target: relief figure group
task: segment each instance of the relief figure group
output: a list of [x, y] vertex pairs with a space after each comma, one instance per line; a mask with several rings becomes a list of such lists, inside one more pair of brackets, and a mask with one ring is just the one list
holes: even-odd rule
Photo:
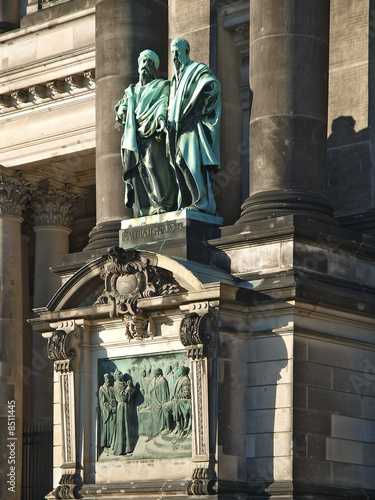
[[175, 366], [166, 366], [165, 375], [160, 367], [152, 367], [147, 371], [144, 367], [139, 370], [134, 369], [124, 374], [116, 368], [114, 374], [104, 373], [104, 383], [99, 388], [98, 394], [100, 415], [99, 424], [99, 450], [112, 455], [127, 455], [132, 454], [140, 436], [144, 436], [146, 443], [160, 436], [172, 435], [176, 440], [184, 440], [191, 432], [192, 427], [191, 414], [191, 384], [188, 367], [176, 363]]

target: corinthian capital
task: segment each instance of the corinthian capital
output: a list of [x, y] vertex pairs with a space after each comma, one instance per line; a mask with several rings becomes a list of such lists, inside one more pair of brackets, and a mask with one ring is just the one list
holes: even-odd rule
[[31, 203], [31, 207], [34, 213], [33, 214], [35, 226], [40, 226], [51, 225], [69, 227], [73, 219], [72, 215], [75, 209], [84, 202], [86, 192], [83, 188], [74, 187], [70, 184], [64, 184], [58, 181], [49, 179], [40, 183], [37, 190], [34, 194]]
[[22, 212], [31, 196], [31, 192], [36, 189], [36, 184], [25, 179], [22, 172], [8, 169], [0, 165], [0, 215], [8, 215], [21, 216]]

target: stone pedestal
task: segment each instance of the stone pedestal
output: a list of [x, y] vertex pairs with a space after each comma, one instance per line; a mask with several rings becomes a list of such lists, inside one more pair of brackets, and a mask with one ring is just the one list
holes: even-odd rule
[[253, 290], [253, 300], [249, 307], [249, 329], [252, 333], [248, 343], [247, 422], [247, 481], [255, 499], [260, 492], [273, 498], [329, 498], [361, 497], [363, 487], [371, 498], [374, 494], [374, 460], [367, 455], [368, 443], [362, 432], [375, 424], [372, 408], [375, 400], [372, 385], [375, 362], [374, 356], [373, 319], [375, 304], [374, 274], [375, 238], [307, 219], [301, 216], [286, 216], [221, 229], [221, 238], [209, 239], [213, 264], [236, 276]]
[[131, 248], [147, 250], [165, 255], [201, 262], [208, 262], [208, 253], [205, 241], [205, 230], [219, 227], [222, 223], [222, 218], [187, 210], [186, 209], [169, 213], [125, 220], [121, 222], [120, 239], [120, 246], [123, 248]]
[[116, 244], [121, 220], [132, 216], [131, 211], [124, 206], [124, 185], [122, 181], [122, 169], [120, 151], [122, 128], [115, 120], [114, 106], [123, 96], [124, 90], [129, 84], [138, 82], [138, 65], [137, 61], [139, 53], [146, 48], [153, 50], [160, 56], [162, 72], [167, 66], [167, 10], [166, 1], [151, 0], [146, 5], [135, 0], [125, 2], [121, 0], [97, 0], [96, 11], [96, 143], [96, 197], [97, 223], [90, 235], [89, 249], [106, 248]]
[[250, 2], [250, 85], [253, 95], [250, 123], [250, 196], [243, 204], [240, 222], [246, 222], [295, 213], [304, 214], [315, 220], [331, 221], [332, 209], [326, 198], [326, 152], [328, 63], [329, 2], [314, 0], [304, 3], [294, 0], [256, 0]]

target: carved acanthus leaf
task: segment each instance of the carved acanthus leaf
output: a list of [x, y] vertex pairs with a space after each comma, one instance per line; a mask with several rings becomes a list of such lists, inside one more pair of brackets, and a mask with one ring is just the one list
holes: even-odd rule
[[51, 225], [69, 227], [73, 219], [72, 215], [76, 207], [84, 203], [85, 198], [83, 194], [74, 190], [71, 184], [65, 184], [57, 185], [56, 181], [52, 183], [48, 181], [40, 184], [38, 191], [34, 195], [31, 203], [34, 213], [34, 218], [35, 226]]
[[21, 216], [27, 202], [31, 196], [31, 192], [36, 189], [36, 184], [25, 179], [21, 171], [13, 171], [0, 166], [0, 215], [12, 215]]

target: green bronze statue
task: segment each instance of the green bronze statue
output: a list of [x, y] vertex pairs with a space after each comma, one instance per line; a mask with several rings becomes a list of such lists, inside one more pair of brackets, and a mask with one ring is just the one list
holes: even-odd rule
[[166, 153], [165, 135], [164, 131], [166, 123], [169, 94], [169, 81], [155, 78], [155, 73], [159, 66], [159, 58], [155, 52], [147, 49], [140, 53], [138, 60], [139, 81], [125, 89], [123, 98], [115, 105], [116, 120], [124, 126], [124, 130], [121, 145], [121, 153], [123, 169], [123, 178], [125, 182], [125, 205], [129, 208], [133, 208], [133, 213], [135, 217], [150, 215], [176, 210], [177, 186], [173, 169], [169, 163]]
[[183, 39], [174, 39], [171, 44], [171, 49], [175, 73], [171, 80], [167, 130], [168, 128], [167, 148], [171, 163], [175, 170], [179, 188], [178, 197], [178, 209], [187, 208], [217, 216], [211, 178], [212, 174], [219, 169], [220, 162], [219, 141], [219, 133], [221, 106], [220, 93], [220, 84], [209, 68], [204, 64], [191, 61], [189, 57], [190, 50], [189, 43]]

